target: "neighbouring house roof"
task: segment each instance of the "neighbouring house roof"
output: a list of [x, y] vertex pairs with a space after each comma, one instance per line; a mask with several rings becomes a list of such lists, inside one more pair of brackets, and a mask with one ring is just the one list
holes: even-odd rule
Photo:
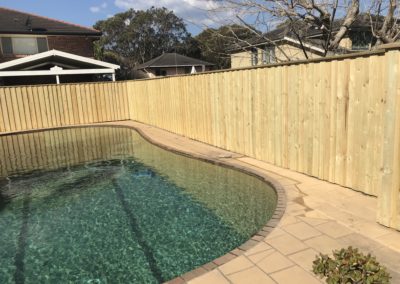
[[189, 57], [175, 53], [165, 53], [149, 61], [139, 65], [134, 68], [137, 70], [148, 68], [173, 67], [178, 67], [201, 66], [210, 66], [214, 65], [214, 64], [201, 60]]
[[[270, 44], [271, 42], [288, 41], [294, 43], [298, 41], [296, 36], [293, 32], [289, 24], [283, 24], [282, 26], [271, 31], [263, 34], [262, 36], [258, 36], [251, 39], [246, 42], [241, 42], [231, 47], [228, 52], [234, 53], [242, 50], [248, 48], [255, 47], [261, 45]], [[322, 31], [313, 27], [311, 27], [303, 22], [298, 22], [296, 28], [299, 34], [304, 38], [307, 39], [302, 41], [307, 45], [308, 45], [310, 49], [314, 48], [317, 52], [322, 46], [323, 41], [317, 38], [322, 35]], [[370, 16], [366, 14], [359, 14], [356, 19], [349, 29], [349, 31], [361, 31], [370, 30]], [[343, 19], [338, 19], [333, 22], [333, 33], [337, 32], [343, 23]], [[377, 18], [373, 16], [374, 22]]]
[[[356, 31], [370, 31], [371, 29], [371, 19], [373, 23], [377, 24], [378, 28], [384, 21], [384, 17], [382, 16], [371, 15], [364, 13], [360, 13], [356, 18], [352, 24], [349, 28], [349, 32]], [[338, 19], [333, 22], [333, 28], [332, 30], [334, 33], [338, 31], [342, 25], [344, 21], [343, 17], [342, 19]], [[321, 30], [313, 28], [314, 29], [308, 29], [306, 35], [309, 37], [319, 36], [322, 34]]]
[[115, 74], [115, 70], [120, 68], [121, 66], [105, 62], [56, 50], [48, 51], [2, 63], [0, 63], [0, 77], [36, 76], [57, 75], [93, 74]]
[[95, 36], [99, 37], [102, 33], [99, 31], [91, 28], [78, 25], [62, 21], [41, 16], [33, 14], [10, 9], [2, 7], [0, 7], [0, 34], [32, 34], [55, 35], [78, 35]]
[[[258, 36], [246, 41], [247, 42], [241, 42], [237, 43], [230, 47], [227, 51], [231, 53], [239, 52], [249, 48], [267, 45], [271, 45], [276, 44], [280, 42], [288, 42], [292, 44], [300, 44], [295, 34], [290, 30], [289, 26], [285, 26], [276, 29], [270, 32], [266, 33], [261, 36]], [[309, 49], [313, 49], [317, 52], [323, 52], [320, 41], [317, 39], [310, 39], [304, 40], [303, 38], [302, 43]]]

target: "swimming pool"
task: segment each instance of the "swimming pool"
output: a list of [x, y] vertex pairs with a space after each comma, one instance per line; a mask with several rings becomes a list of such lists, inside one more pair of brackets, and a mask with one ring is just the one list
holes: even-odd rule
[[167, 151], [148, 143], [136, 131], [124, 128], [95, 127], [56, 130], [5, 136], [0, 138], [0, 283], [157, 283], [169, 280], [227, 253], [247, 240], [270, 219], [276, 206], [277, 198], [275, 191], [260, 179], [231, 169], [214, 165]]

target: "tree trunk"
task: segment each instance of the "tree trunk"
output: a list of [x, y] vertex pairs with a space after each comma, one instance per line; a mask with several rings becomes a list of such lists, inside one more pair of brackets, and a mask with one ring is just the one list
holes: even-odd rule
[[345, 18], [339, 30], [334, 37], [330, 43], [329, 48], [329, 50], [334, 50], [338, 48], [340, 42], [346, 34], [348, 31], [350, 27], [356, 19], [356, 18], [359, 13], [359, 7], [360, 5], [359, 0], [353, 0], [348, 10]]

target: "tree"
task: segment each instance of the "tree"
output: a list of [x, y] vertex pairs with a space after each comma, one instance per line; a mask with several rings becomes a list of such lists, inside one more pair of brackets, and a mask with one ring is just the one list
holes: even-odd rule
[[398, 40], [400, 35], [399, 14], [399, 10], [397, 9], [399, 5], [398, 0], [375, 0], [372, 4], [369, 11], [372, 33], [376, 40], [376, 45], [386, 43], [390, 43], [394, 42]]
[[253, 32], [249, 31], [249, 29], [244, 26], [238, 25], [224, 25], [217, 29], [213, 28], [208, 28], [204, 30], [198, 35], [195, 38], [199, 45], [201, 53], [201, 57], [205, 60], [215, 64], [217, 69], [224, 69], [230, 67], [230, 57], [228, 53], [227, 55], [227, 50], [231, 49], [238, 41], [246, 41], [254, 37]]
[[[265, 38], [263, 33], [257, 33], [256, 30], [266, 31], [271, 28], [271, 23], [284, 23], [299, 42], [306, 58], [308, 57], [304, 46], [309, 31], [319, 31], [321, 35], [322, 45], [326, 55], [331, 51], [336, 50], [339, 46], [340, 41], [344, 38], [360, 11], [360, 0], [354, 0], [266, 0], [262, 1], [258, 0], [222, 0], [224, 9], [234, 10], [237, 19], [257, 36], [274, 45], [274, 42], [268, 38]], [[341, 16], [341, 21], [337, 21], [338, 16]]]
[[131, 9], [125, 12], [117, 14], [112, 17], [105, 20], [98, 21], [93, 27], [103, 32], [103, 35], [96, 46], [96, 57], [102, 60], [114, 62], [120, 64], [123, 70], [119, 77], [126, 79], [132, 77], [131, 71], [135, 65], [143, 63], [166, 52], [173, 52], [196, 53], [192, 50], [187, 50], [191, 47], [193, 49], [192, 39], [182, 19], [178, 17], [171, 11], [165, 8], [151, 8], [144, 11]]

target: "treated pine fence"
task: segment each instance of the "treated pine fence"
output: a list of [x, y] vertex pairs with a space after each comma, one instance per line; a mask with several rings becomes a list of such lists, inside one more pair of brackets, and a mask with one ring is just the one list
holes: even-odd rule
[[110, 83], [74, 84], [11, 87], [4, 87], [0, 88], [0, 132], [9, 132], [42, 128], [47, 128], [78, 124], [82, 124], [111, 121], [124, 120], [129, 118], [129, 114], [126, 89], [127, 91], [127, 86], [125, 82], [120, 82]]
[[335, 183], [378, 197], [378, 220], [381, 224], [400, 229], [400, 82], [400, 47], [388, 48], [364, 54], [309, 61], [175, 77], [128, 82], [4, 88], [0, 88], [0, 132], [5, 132], [79, 124], [130, 119], [156, 126], [178, 134]]

